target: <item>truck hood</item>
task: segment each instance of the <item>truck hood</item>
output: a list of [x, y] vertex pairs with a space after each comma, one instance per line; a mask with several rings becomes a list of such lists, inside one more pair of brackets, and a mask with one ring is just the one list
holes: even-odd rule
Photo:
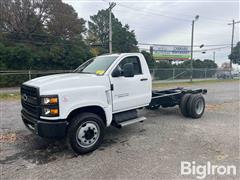
[[69, 73], [64, 73], [66, 74], [60, 74], [45, 76], [33, 79], [24, 83], [24, 85], [27, 85], [39, 88], [40, 90], [40, 94], [45, 94], [52, 93], [52, 91], [56, 91], [60, 89], [63, 90], [63, 89], [76, 88], [80, 88], [92, 86], [106, 86], [108, 79], [106, 76], [100, 76], [93, 74], [70, 73]]

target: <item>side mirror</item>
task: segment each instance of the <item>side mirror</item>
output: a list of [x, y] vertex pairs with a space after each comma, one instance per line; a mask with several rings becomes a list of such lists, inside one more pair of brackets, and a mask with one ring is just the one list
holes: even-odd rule
[[112, 77], [120, 77], [122, 73], [121, 69], [118, 67], [115, 69], [114, 70], [112, 73]]
[[123, 67], [123, 76], [126, 77], [134, 77], [134, 67], [132, 63], [126, 63]]

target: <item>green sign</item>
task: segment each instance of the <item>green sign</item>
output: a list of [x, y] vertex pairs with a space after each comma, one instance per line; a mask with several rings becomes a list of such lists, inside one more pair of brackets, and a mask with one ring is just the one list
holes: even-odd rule
[[190, 52], [190, 47], [188, 46], [175, 46], [165, 45], [162, 45], [158, 46], [153, 46], [151, 47], [154, 59], [157, 60], [190, 60], [191, 57]]

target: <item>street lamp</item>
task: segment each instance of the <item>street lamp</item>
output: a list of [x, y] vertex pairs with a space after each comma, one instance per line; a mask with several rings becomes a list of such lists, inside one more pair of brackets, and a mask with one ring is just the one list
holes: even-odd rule
[[190, 80], [192, 83], [193, 71], [193, 46], [194, 32], [194, 26], [195, 22], [199, 19], [199, 15], [196, 15], [194, 20], [192, 20], [192, 29], [191, 44], [191, 56], [190, 69], [191, 69]]
[[202, 44], [198, 47], [201, 48], [205, 47], [204, 46], [204, 44]]

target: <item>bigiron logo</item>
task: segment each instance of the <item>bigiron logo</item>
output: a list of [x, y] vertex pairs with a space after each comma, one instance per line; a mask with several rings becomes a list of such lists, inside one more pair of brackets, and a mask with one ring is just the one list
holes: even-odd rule
[[202, 165], [203, 164], [198, 164], [194, 161], [190, 162], [186, 161], [181, 161], [181, 175], [192, 175], [196, 176], [197, 179], [203, 179], [207, 177], [208, 176], [220, 175], [224, 176], [222, 175], [228, 176], [226, 175], [236, 176], [236, 172], [237, 170], [235, 165], [226, 165], [228, 166], [222, 165], [216, 165], [210, 164], [212, 163], [208, 161], [206, 164]]

